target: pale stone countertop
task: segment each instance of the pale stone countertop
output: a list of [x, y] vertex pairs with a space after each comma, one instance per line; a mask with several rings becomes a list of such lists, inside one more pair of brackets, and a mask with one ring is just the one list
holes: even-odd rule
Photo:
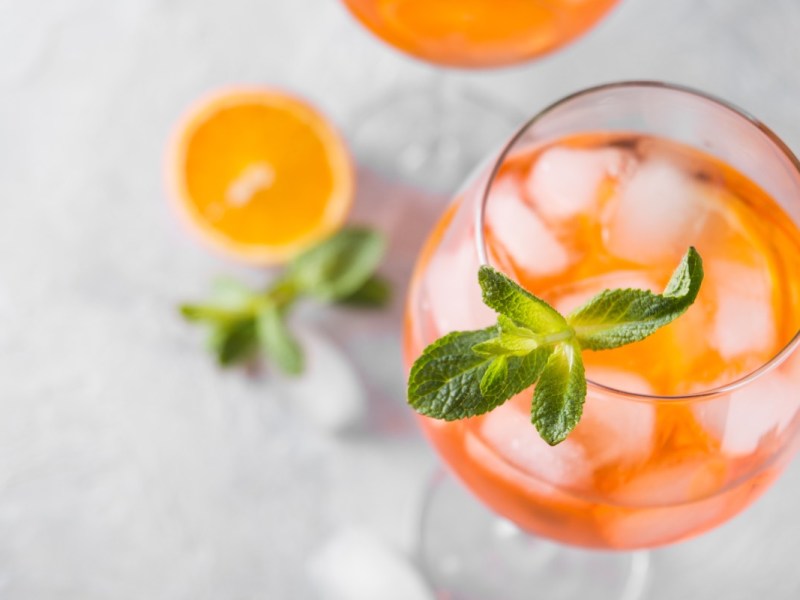
[[[357, 215], [388, 230], [394, 243], [387, 268], [398, 285], [398, 300], [387, 316], [307, 311], [308, 327], [334, 340], [360, 370], [369, 408], [366, 425], [354, 434], [334, 436], [313, 425], [284, 389], [268, 378], [254, 380], [214, 369], [195, 332], [176, 317], [176, 302], [202, 295], [214, 275], [233, 272], [257, 283], [261, 276], [210, 254], [178, 225], [164, 197], [161, 157], [171, 128], [188, 103], [207, 90], [235, 83], [261, 83], [293, 89], [313, 100], [349, 133], [365, 101], [390, 88], [430, 81], [432, 69], [396, 53], [364, 32], [335, 0], [0, 0], [0, 587], [0, 599], [313, 599], [306, 578], [307, 559], [331, 534], [351, 526], [363, 527], [402, 549], [411, 549], [420, 492], [436, 462], [404, 407], [398, 325], [403, 281], [438, 201], [386, 186], [362, 170]], [[800, 150], [800, 3], [796, 0], [625, 0], [612, 17], [582, 41], [545, 60], [518, 68], [452, 76], [529, 113], [575, 89], [604, 81], [636, 78], [665, 79], [702, 88], [743, 106], [772, 126], [796, 150]], [[653, 599], [789, 600], [800, 597], [798, 506], [800, 502], [800, 465], [796, 464], [754, 509], [714, 534], [656, 555]], [[327, 392], [324, 386], [300, 391], [315, 398]]]

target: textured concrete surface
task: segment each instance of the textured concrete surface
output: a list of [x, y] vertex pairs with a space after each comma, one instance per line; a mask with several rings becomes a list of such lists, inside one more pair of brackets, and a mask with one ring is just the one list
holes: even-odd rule
[[[268, 378], [251, 379], [213, 369], [196, 333], [175, 317], [177, 301], [202, 295], [213, 276], [229, 272], [258, 283], [264, 276], [212, 256], [177, 224], [163, 193], [162, 155], [171, 127], [188, 103], [207, 90], [235, 83], [263, 83], [292, 89], [312, 99], [350, 134], [361, 104], [396, 85], [426, 84], [433, 69], [397, 54], [362, 31], [335, 0], [0, 0], [0, 585], [0, 599], [313, 599], [307, 576], [308, 558], [338, 530], [361, 526], [404, 551], [411, 548], [421, 489], [436, 462], [404, 408], [398, 330], [399, 300], [386, 316], [307, 310], [307, 325], [347, 354], [368, 401], [366, 424], [348, 436], [325, 433], [305, 413], [327, 394], [324, 370], [316, 383], [300, 390], [306, 402], [292, 403], [291, 385]], [[532, 65], [493, 72], [453, 74], [455, 79], [531, 113], [559, 96], [594, 83], [629, 78], [664, 79], [699, 87], [731, 100], [761, 117], [800, 151], [800, 3], [795, 0], [626, 0], [599, 29], [565, 51]], [[797, 463], [750, 513], [700, 540], [656, 554], [651, 596], [659, 600], [769, 597], [784, 600], [800, 597], [798, 506], [800, 467]], [[362, 171], [356, 216], [390, 231], [393, 250], [387, 267], [401, 292], [415, 250], [438, 202], [383, 184]]]

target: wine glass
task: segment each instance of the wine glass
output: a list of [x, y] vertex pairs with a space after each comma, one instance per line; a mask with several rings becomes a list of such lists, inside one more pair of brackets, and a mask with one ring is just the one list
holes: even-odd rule
[[468, 68], [500, 67], [533, 59], [568, 43], [584, 33], [599, 21], [619, 0], [436, 0], [343, 0], [352, 13], [375, 35], [404, 52], [426, 61], [445, 66]]
[[451, 423], [420, 416], [421, 427], [457, 481], [441, 476], [430, 487], [420, 537], [421, 561], [432, 581], [449, 599], [529, 598], [532, 589], [543, 598], [639, 598], [645, 591], [647, 564], [644, 550], [689, 539], [730, 520], [758, 498], [784, 469], [797, 448], [800, 402], [800, 163], [774, 133], [749, 115], [703, 93], [664, 83], [630, 82], [595, 87], [560, 100], [526, 123], [484, 170], [474, 175], [447, 209], [420, 254], [408, 297], [404, 338], [404, 357], [408, 368], [426, 346], [449, 331], [480, 329], [497, 318], [482, 302], [477, 280], [478, 265], [490, 264], [566, 313], [603, 289], [632, 287], [661, 291], [685, 248], [694, 244], [704, 259], [706, 276], [698, 299], [685, 315], [642, 342], [614, 350], [584, 353], [589, 387], [581, 421], [565, 442], [550, 448], [530, 423], [531, 389], [487, 414]]
[[[484, 69], [511, 65], [537, 58], [574, 40], [592, 27], [617, 4], [617, 0], [341, 0], [354, 16], [377, 37], [408, 54], [429, 63], [465, 69]], [[395, 90], [358, 112], [354, 142], [361, 156], [384, 172], [438, 191], [451, 192], [475, 164], [487, 145], [500, 143], [522, 120], [522, 115], [474, 92], [456, 90], [439, 71], [432, 88]]]

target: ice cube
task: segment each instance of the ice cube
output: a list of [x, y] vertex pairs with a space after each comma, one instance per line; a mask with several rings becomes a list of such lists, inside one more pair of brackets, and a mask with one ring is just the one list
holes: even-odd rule
[[496, 319], [496, 314], [483, 303], [477, 277], [479, 262], [473, 239], [466, 237], [450, 246], [446, 242], [438, 249], [431, 260], [425, 278], [423, 297], [440, 335], [453, 331], [478, 329], [492, 324]]
[[609, 177], [618, 178], [625, 168], [626, 159], [624, 152], [616, 149], [586, 150], [555, 147], [545, 151], [534, 164], [525, 181], [525, 191], [535, 204], [538, 212], [546, 221], [558, 223], [582, 214], [593, 214], [598, 208], [600, 185]]
[[649, 465], [644, 469], [634, 474], [623, 484], [613, 489], [611, 496], [615, 502], [628, 506], [654, 506], [668, 504], [684, 504], [716, 494], [727, 483], [728, 467], [724, 459], [710, 455], [698, 456], [670, 456], [661, 465]]
[[367, 404], [366, 393], [357, 373], [345, 354], [330, 341], [319, 334], [306, 328], [297, 328], [298, 340], [304, 352], [305, 366], [303, 373], [296, 377], [282, 377], [278, 379], [281, 392], [289, 397], [289, 404], [298, 410], [312, 423], [324, 431], [339, 432], [353, 427], [364, 419]]
[[507, 462], [529, 475], [559, 487], [586, 488], [591, 482], [592, 472], [584, 448], [569, 438], [560, 444], [552, 447], [543, 440], [531, 421], [530, 415], [531, 393], [524, 393], [481, 418], [477, 433], [492, 450]]
[[311, 558], [308, 565], [309, 580], [319, 600], [433, 600], [434, 596], [418, 572], [407, 559], [369, 532], [358, 528], [350, 528], [341, 531], [323, 545]]
[[[583, 416], [570, 437], [582, 445], [593, 468], [613, 466], [617, 469], [627, 468], [643, 463], [652, 453], [656, 419], [655, 406], [650, 402], [624, 398], [596, 387], [589, 389], [583, 409]], [[605, 368], [594, 368], [589, 373], [589, 377], [611, 387], [639, 393], [653, 393], [646, 380], [628, 372]]]
[[509, 176], [497, 180], [491, 190], [487, 205], [487, 223], [496, 243], [516, 266], [533, 276], [543, 276], [559, 274], [571, 264], [572, 258], [567, 250], [537, 215], [533, 207], [524, 200], [522, 191]]
[[706, 401], [698, 402], [693, 408], [696, 417], [707, 432], [721, 443], [721, 451], [731, 455], [748, 455], [757, 451], [763, 440], [771, 436], [783, 434], [800, 412], [800, 394], [798, 394], [797, 382], [778, 370], [765, 374], [730, 393], [727, 398], [721, 397]]
[[605, 216], [606, 226], [604, 233], [608, 250], [613, 254], [640, 264], [656, 265], [678, 259], [696, 239], [707, 217], [711, 201], [707, 198], [714, 193], [711, 188], [693, 180], [673, 164], [663, 159], [654, 158], [640, 164], [626, 184], [621, 185], [615, 204], [610, 207], [609, 214]]
[[[530, 419], [530, 406], [533, 395], [527, 390], [497, 409], [474, 421], [476, 433], [485, 444], [508, 464], [530, 476], [558, 487], [579, 490], [591, 489], [594, 470], [612, 465], [618, 468], [629, 467], [643, 463], [651, 455], [655, 424], [655, 407], [649, 403], [623, 399], [594, 387], [587, 395], [582, 418], [575, 430], [559, 445], [552, 447], [542, 440]], [[651, 393], [652, 389], [644, 379], [634, 374], [606, 368], [597, 368], [592, 371], [594, 378], [612, 387], [640, 393]]]
[[724, 359], [731, 360], [744, 354], [769, 352], [775, 348], [777, 335], [772, 307], [772, 286], [767, 271], [728, 261], [719, 260], [709, 263], [707, 269], [711, 279], [715, 284], [714, 290], [717, 308], [710, 334], [710, 343]]

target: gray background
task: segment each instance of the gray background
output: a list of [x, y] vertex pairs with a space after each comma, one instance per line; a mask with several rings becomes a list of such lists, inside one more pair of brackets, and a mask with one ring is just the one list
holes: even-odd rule
[[[343, 384], [328, 386], [330, 359], [305, 386], [217, 371], [201, 348], [199, 335], [176, 318], [174, 304], [203, 294], [213, 276], [229, 272], [258, 283], [264, 276], [209, 254], [176, 221], [166, 201], [162, 173], [163, 150], [172, 126], [190, 102], [209, 89], [234, 83], [264, 83], [291, 89], [311, 99], [349, 134], [362, 103], [393, 87], [431, 81], [433, 68], [402, 56], [366, 34], [335, 0], [0, 0], [0, 593], [2, 599], [97, 599], [312, 598], [307, 563], [330, 537], [359, 526], [401, 551], [411, 551], [421, 491], [436, 463], [405, 408], [397, 326], [402, 288], [417, 246], [440, 201], [384, 184], [362, 169], [355, 218], [377, 224], [392, 235], [392, 252], [385, 269], [396, 280], [399, 298], [388, 315], [366, 315], [306, 309], [301, 320], [348, 355], [359, 374], [338, 372]], [[556, 55], [523, 67], [453, 76], [530, 114], [561, 95], [594, 83], [631, 78], [659, 78], [699, 87], [739, 104], [765, 120], [796, 150], [800, 150], [800, 3], [796, 0], [628, 0], [592, 34]], [[800, 597], [798, 502], [800, 498], [800, 466], [796, 465], [750, 512], [705, 538], [656, 554], [652, 598], [790, 599]], [[333, 435], [325, 429], [316, 401], [343, 391], [364, 398], [368, 415], [355, 433]]]

